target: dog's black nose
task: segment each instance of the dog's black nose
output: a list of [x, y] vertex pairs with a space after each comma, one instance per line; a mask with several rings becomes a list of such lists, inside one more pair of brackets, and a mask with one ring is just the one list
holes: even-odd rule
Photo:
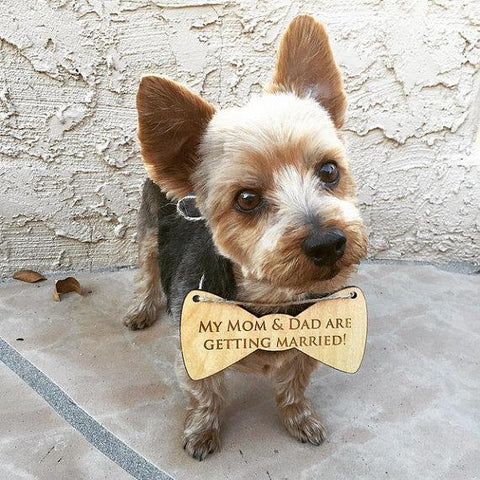
[[337, 228], [333, 228], [324, 231], [315, 229], [311, 233], [303, 242], [302, 247], [305, 254], [318, 266], [326, 265], [329, 266], [342, 257], [345, 251], [347, 239], [342, 231]]

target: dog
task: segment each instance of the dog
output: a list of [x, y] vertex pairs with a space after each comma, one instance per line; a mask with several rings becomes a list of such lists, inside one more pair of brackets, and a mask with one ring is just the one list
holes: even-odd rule
[[[356, 186], [351, 174], [341, 130], [346, 108], [346, 98], [341, 73], [334, 59], [325, 27], [311, 16], [303, 15], [292, 20], [281, 40], [272, 79], [261, 96], [251, 99], [247, 105], [219, 111], [187, 88], [165, 77], [147, 76], [141, 79], [137, 97], [139, 143], [148, 178], [144, 185], [138, 223], [139, 271], [134, 300], [124, 322], [131, 329], [145, 328], [153, 323], [164, 305], [175, 320], [179, 322], [183, 299], [190, 290], [200, 288], [225, 298], [258, 303], [253, 313], [260, 315], [276, 312], [295, 314], [292, 309], [265, 307], [262, 303], [295, 302], [311, 296], [333, 292], [343, 286], [366, 254], [367, 238], [356, 200]], [[230, 368], [264, 374], [272, 378], [280, 418], [289, 433], [298, 440], [319, 446], [325, 437], [324, 427], [304, 393], [317, 362], [295, 349], [279, 352], [256, 351]], [[184, 431], [184, 449], [199, 461], [219, 448], [220, 413], [226, 397], [224, 371], [196, 382], [190, 379], [183, 368], [178, 375], [189, 400]], [[194, 194], [201, 218], [192, 222], [177, 213], [177, 201]]]

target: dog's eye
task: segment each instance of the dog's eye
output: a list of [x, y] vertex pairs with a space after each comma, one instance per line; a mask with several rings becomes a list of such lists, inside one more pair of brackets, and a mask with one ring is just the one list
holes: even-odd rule
[[323, 183], [330, 186], [335, 184], [339, 181], [340, 173], [338, 167], [335, 162], [327, 162], [317, 168], [316, 172], [319, 177]]
[[258, 208], [262, 202], [262, 198], [260, 194], [252, 190], [243, 190], [238, 193], [235, 200], [235, 208], [242, 212], [251, 212]]

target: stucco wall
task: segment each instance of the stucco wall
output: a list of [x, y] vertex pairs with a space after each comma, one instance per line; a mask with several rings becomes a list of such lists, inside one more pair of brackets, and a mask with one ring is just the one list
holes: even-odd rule
[[134, 100], [139, 77], [146, 73], [162, 73], [186, 84], [218, 106], [241, 104], [269, 78], [278, 39], [290, 19], [299, 13], [312, 13], [327, 24], [338, 61], [343, 69], [349, 99], [348, 142], [360, 189], [361, 206], [370, 234], [371, 258], [480, 262], [480, 157], [475, 143], [480, 117], [479, 73], [480, 2], [473, 0], [355, 0], [348, 2], [328, 0], [222, 2], [213, 0], [109, 0], [3, 0], [0, 21], [0, 277], [24, 266], [43, 270], [72, 269], [133, 264], [135, 260], [134, 225], [144, 171], [138, 155]]

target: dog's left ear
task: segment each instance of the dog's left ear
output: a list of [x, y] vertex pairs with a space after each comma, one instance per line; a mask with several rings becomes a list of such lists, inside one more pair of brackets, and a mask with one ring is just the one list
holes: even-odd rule
[[180, 198], [192, 192], [193, 188], [191, 177], [198, 163], [198, 155], [197, 150], [202, 136], [215, 111], [214, 107], [191, 91], [175, 82], [164, 77], [154, 76], [147, 76], [142, 78], [137, 95], [138, 127], [138, 136], [141, 146], [142, 158], [147, 170], [149, 178], [160, 186], [168, 196]]
[[268, 90], [273, 93], [280, 91], [293, 91], [300, 97], [311, 96], [327, 110], [337, 128], [341, 128], [344, 122], [344, 117], [346, 106], [346, 100], [341, 73], [334, 59], [325, 27], [311, 16], [303, 15], [295, 18], [290, 24], [283, 36], [279, 47], [277, 61], [272, 82]]

